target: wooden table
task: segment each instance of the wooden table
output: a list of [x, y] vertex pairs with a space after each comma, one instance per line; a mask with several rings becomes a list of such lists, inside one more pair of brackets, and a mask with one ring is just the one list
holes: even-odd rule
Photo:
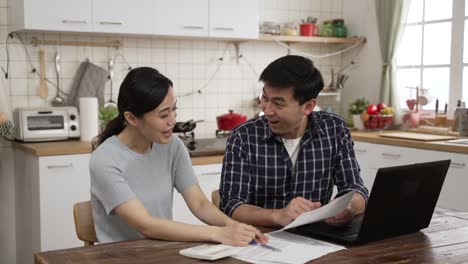
[[[430, 226], [420, 232], [353, 247], [330, 254], [309, 263], [344, 263], [348, 264], [355, 263], [468, 263], [468, 213], [441, 209], [437, 209], [432, 219]], [[185, 257], [178, 254], [179, 250], [198, 245], [194, 243], [172, 242], [145, 239], [140, 240], [61, 250], [45, 252], [35, 254], [35, 263], [60, 263], [64, 264], [73, 263], [153, 263], [211, 263]], [[216, 263], [244, 263], [244, 262], [231, 258], [216, 261]]]

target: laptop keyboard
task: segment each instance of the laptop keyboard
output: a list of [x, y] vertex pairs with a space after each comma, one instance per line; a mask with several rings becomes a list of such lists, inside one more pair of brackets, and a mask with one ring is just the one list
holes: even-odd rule
[[339, 240], [349, 241], [353, 241], [357, 239], [361, 228], [362, 222], [362, 217], [357, 217], [347, 224], [338, 226], [326, 224], [325, 222], [318, 222], [302, 226], [297, 228], [297, 233], [305, 232], [307, 233], [321, 235], [328, 237], [334, 237], [339, 238]]

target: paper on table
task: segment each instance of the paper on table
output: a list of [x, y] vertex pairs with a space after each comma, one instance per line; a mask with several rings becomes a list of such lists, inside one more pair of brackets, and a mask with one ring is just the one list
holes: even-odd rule
[[292, 222], [280, 230], [279, 231], [288, 229], [310, 223], [322, 220], [328, 218], [332, 217], [340, 213], [347, 207], [356, 191], [350, 191], [344, 195], [337, 198], [332, 201], [326, 205], [319, 208], [302, 214]]
[[265, 234], [269, 237], [269, 242], [268, 244], [276, 248], [281, 248], [280, 252], [271, 250], [267, 248], [256, 245], [250, 245], [244, 248], [236, 254], [232, 255], [232, 257], [248, 262], [255, 263], [288, 263], [292, 264], [299, 263], [305, 263], [309, 261], [325, 255], [345, 248], [341, 246], [318, 240], [282, 231], [283, 232], [278, 232]]

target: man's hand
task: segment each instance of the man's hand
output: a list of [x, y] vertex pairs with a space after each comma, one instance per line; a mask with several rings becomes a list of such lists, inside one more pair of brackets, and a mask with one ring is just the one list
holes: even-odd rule
[[335, 225], [339, 225], [347, 223], [352, 220], [353, 217], [364, 212], [365, 208], [365, 200], [363, 196], [359, 193], [355, 193], [350, 203], [344, 211], [333, 217], [326, 219], [325, 222], [329, 224]]
[[347, 208], [337, 215], [333, 217], [327, 219], [324, 221], [328, 224], [335, 225], [341, 225], [349, 222], [357, 213], [352, 207], [350, 203]]
[[303, 213], [313, 210], [321, 206], [321, 202], [313, 202], [306, 199], [302, 197], [297, 197], [290, 201], [290, 202], [286, 207], [282, 209], [278, 209], [273, 211], [273, 219], [276, 224], [281, 226], [285, 226], [291, 222]]

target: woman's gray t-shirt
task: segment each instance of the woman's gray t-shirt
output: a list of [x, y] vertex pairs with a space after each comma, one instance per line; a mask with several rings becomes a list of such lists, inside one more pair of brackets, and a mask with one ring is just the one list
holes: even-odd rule
[[129, 225], [113, 211], [115, 207], [132, 199], [136, 198], [140, 200], [152, 216], [168, 219], [172, 219], [173, 192], [174, 188], [179, 192], [197, 183], [188, 152], [180, 139], [173, 135], [169, 144], [159, 144], [153, 143], [152, 148], [148, 153], [140, 154], [131, 150], [116, 137], [112, 136], [105, 141], [92, 153], [90, 161], [91, 189], [91, 198], [96, 235], [100, 243], [104, 243], [141, 238], [144, 236]]

